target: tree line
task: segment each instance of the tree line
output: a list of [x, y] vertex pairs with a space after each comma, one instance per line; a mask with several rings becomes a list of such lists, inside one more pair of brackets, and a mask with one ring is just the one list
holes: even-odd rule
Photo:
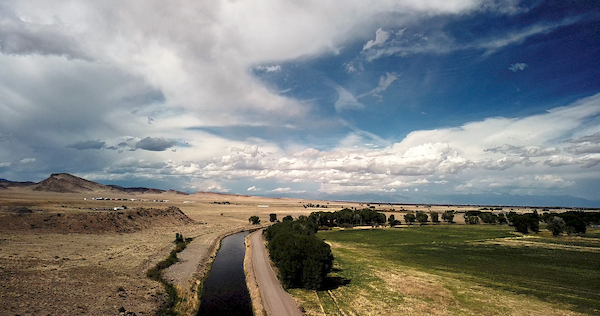
[[327, 274], [332, 270], [334, 257], [328, 244], [315, 236], [317, 229], [317, 224], [305, 216], [301, 216], [296, 221], [290, 216], [286, 216], [282, 221], [274, 224], [266, 229], [264, 235], [268, 243], [269, 256], [277, 268], [279, 272], [280, 281], [285, 288], [302, 288], [316, 290], [322, 288]]

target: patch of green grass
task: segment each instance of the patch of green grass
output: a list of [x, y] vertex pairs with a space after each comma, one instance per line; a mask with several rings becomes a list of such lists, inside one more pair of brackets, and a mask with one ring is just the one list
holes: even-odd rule
[[[332, 242], [343, 245], [333, 252], [343, 269], [340, 273], [351, 279], [351, 284], [368, 290], [378, 280], [366, 271], [353, 271], [370, 266], [374, 269], [391, 264], [408, 267], [440, 275], [451, 275], [460, 279], [490, 287], [535, 296], [546, 301], [564, 303], [571, 306], [574, 310], [587, 313], [596, 313], [600, 308], [600, 253], [562, 249], [495, 244], [486, 241], [514, 236], [512, 228], [504, 226], [455, 226], [446, 225], [442, 226], [425, 226], [401, 229], [353, 230], [343, 230], [319, 232], [318, 236]], [[370, 260], [369, 264], [352, 264], [346, 260]], [[535, 238], [535, 242], [544, 242], [544, 238]]]
[[188, 238], [183, 241], [183, 236], [178, 233], [175, 241], [176, 245], [175, 249], [171, 251], [168, 257], [156, 264], [156, 266], [146, 271], [146, 276], [151, 279], [160, 282], [164, 286], [167, 296], [167, 300], [162, 308], [158, 311], [156, 315], [161, 316], [174, 316], [178, 315], [175, 309], [176, 305], [183, 300], [178, 295], [176, 290], [173, 284], [162, 278], [162, 271], [178, 261], [177, 254], [185, 249], [188, 243], [192, 241], [192, 238]]

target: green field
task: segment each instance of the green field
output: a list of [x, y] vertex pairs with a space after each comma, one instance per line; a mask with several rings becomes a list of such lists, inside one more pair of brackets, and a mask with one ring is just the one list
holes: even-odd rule
[[557, 238], [545, 233], [523, 237], [515, 235], [511, 227], [495, 225], [460, 226], [456, 225], [430, 225], [408, 228], [361, 230], [338, 230], [319, 232], [318, 236], [331, 243], [336, 262], [336, 277], [349, 280], [349, 284], [318, 293], [293, 289], [293, 294], [303, 300], [309, 313], [322, 315], [321, 308], [328, 314], [370, 314], [373, 307], [393, 313], [418, 314], [443, 314], [478, 315], [518, 314], [525, 309], [532, 309], [528, 314], [542, 313], [561, 315], [569, 310], [594, 315], [600, 313], [600, 235], [596, 230], [580, 237], [561, 236]]

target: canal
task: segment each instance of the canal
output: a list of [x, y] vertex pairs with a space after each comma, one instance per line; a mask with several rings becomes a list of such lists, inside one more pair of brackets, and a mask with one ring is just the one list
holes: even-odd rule
[[221, 245], [208, 276], [204, 283], [204, 287], [198, 316], [230, 315], [251, 316], [252, 312], [251, 300], [246, 283], [243, 267], [243, 263], [245, 254], [245, 246], [244, 241], [249, 232], [241, 232], [226, 237], [222, 240]]

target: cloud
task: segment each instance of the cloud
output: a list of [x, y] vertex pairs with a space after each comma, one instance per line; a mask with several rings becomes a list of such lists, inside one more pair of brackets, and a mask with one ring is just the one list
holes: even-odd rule
[[253, 192], [261, 191], [261, 189], [256, 187], [257, 186], [252, 186], [246, 189], [248, 190], [246, 191]]
[[[404, 31], [402, 36], [397, 36], [399, 39], [392, 39], [381, 45], [362, 52], [366, 60], [371, 62], [375, 60], [383, 57], [395, 55], [400, 56], [406, 56], [410, 54], [448, 54], [456, 51], [465, 50], [478, 50], [483, 51], [482, 58], [490, 55], [507, 46], [521, 43], [531, 37], [542, 34], [547, 34], [561, 27], [573, 24], [577, 22], [578, 18], [566, 18], [560, 21], [551, 23], [543, 22], [530, 25], [521, 29], [515, 30], [504, 31], [504, 33], [484, 37], [480, 37], [470, 41], [464, 42], [459, 41], [447, 32], [443, 30], [443, 25], [433, 24], [433, 27], [423, 26], [425, 33], [414, 32], [410, 37]], [[523, 63], [517, 63], [511, 65], [510, 69], [514, 71], [521, 71], [528, 67]]]
[[373, 47], [380, 46], [384, 45], [388, 39], [389, 39], [390, 35], [387, 31], [385, 31], [380, 28], [376, 31], [376, 35], [374, 40], [369, 40], [363, 47], [363, 51], [370, 49]]
[[27, 164], [32, 163], [36, 161], [36, 158], [24, 158], [19, 161], [21, 165], [22, 164]]
[[293, 190], [292, 188], [288, 187], [281, 187], [274, 189], [269, 191], [269, 192], [274, 193], [279, 193], [296, 194], [301, 194], [306, 193], [306, 190]]
[[76, 149], [81, 150], [98, 149], [102, 149], [106, 147], [106, 143], [105, 141], [95, 140], [92, 140], [88, 141], [79, 141], [67, 146], [67, 147]]
[[0, 53], [12, 55], [33, 55], [31, 54], [64, 56], [68, 58], [75, 58], [88, 59], [91, 57], [83, 51], [83, 47], [80, 47], [75, 34], [71, 35], [71, 31], [59, 20], [52, 21], [51, 23], [40, 23], [25, 21], [12, 12], [0, 9], [0, 24], [3, 26], [0, 29]]
[[[594, 173], [574, 170], [572, 165], [588, 169], [600, 163], [600, 153], [580, 156], [566, 155], [563, 149], [574, 142], [582, 142], [596, 138], [585, 136], [575, 138], [571, 136], [574, 131], [594, 125], [590, 120], [600, 114], [600, 94], [577, 101], [569, 106], [552, 109], [542, 114], [518, 118], [506, 118], [498, 117], [467, 123], [458, 127], [412, 132], [401, 141], [382, 147], [367, 147], [363, 138], [355, 134], [354, 141], [342, 140], [339, 147], [328, 150], [304, 149], [292, 152], [253, 150], [238, 150], [231, 154], [210, 162], [200, 171], [206, 178], [220, 179], [268, 179], [284, 183], [316, 183], [320, 191], [327, 194], [378, 193], [391, 193], [390, 189], [420, 187], [420, 193], [435, 185], [437, 191], [455, 192], [466, 190], [470, 192], [494, 192], [493, 187], [505, 194], [530, 194], [558, 188], [574, 187], [578, 178], [594, 177]], [[280, 187], [276, 192], [282, 193], [295, 187]], [[511, 178], [523, 179], [509, 184]], [[567, 143], [560, 139], [571, 139]], [[563, 171], [570, 179], [562, 176]], [[507, 144], [508, 139], [514, 144]]]
[[273, 65], [269, 66], [257, 66], [256, 69], [267, 73], [274, 72], [278, 72], [282, 70], [281, 65]]
[[164, 151], [176, 145], [177, 145], [177, 141], [165, 139], [163, 138], [147, 137], [135, 143], [135, 149], [141, 149], [151, 151]]
[[556, 147], [551, 147], [545, 148], [538, 146], [515, 146], [507, 144], [502, 145], [497, 147], [485, 149], [486, 152], [490, 152], [507, 154], [516, 155], [524, 157], [536, 157], [547, 156], [556, 154], [561, 151]]
[[381, 76], [378, 83], [378, 86], [369, 92], [358, 96], [358, 97], [355, 98], [358, 99], [368, 96], [373, 96], [380, 97], [380, 93], [388, 89], [391, 84], [398, 79], [399, 75], [395, 73], [391, 72], [393, 73], [386, 73], [386, 75], [385, 76]]
[[354, 95], [342, 87], [336, 85], [334, 87], [338, 93], [338, 99], [334, 105], [336, 111], [341, 112], [351, 110], [355, 110], [364, 109], [365, 107]]
[[525, 70], [529, 66], [525, 63], [514, 63], [516, 64], [511, 64], [511, 65], [508, 69], [512, 71], [512, 72], [516, 72]]

